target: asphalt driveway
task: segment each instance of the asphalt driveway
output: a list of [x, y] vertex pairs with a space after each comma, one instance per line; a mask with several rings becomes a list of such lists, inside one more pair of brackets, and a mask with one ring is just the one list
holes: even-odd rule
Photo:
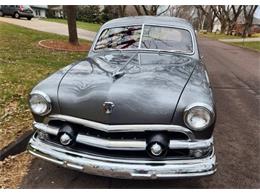
[[94, 176], [63, 168], [42, 160], [37, 159], [33, 160], [29, 173], [23, 180], [21, 188], [260, 188], [260, 107], [259, 103], [260, 97], [260, 57], [259, 53], [232, 46], [216, 41], [205, 39], [199, 39], [200, 49], [209, 72], [210, 79], [212, 83], [217, 106], [217, 122], [215, 130], [215, 143], [218, 165], [218, 170], [216, 174], [212, 176], [203, 178], [147, 181], [121, 180]]
[[[15, 19], [11, 17], [0, 17], [0, 21], [9, 23], [28, 28], [45, 32], [53, 33], [61, 35], [65, 35], [68, 36], [68, 28], [67, 24], [63, 24], [59, 23], [51, 22], [46, 21], [37, 19], [38, 18], [33, 18], [33, 19], [29, 21], [26, 19]], [[96, 34], [97, 33], [81, 29], [78, 28], [77, 30], [79, 38], [91, 41], [93, 41], [94, 38]]]

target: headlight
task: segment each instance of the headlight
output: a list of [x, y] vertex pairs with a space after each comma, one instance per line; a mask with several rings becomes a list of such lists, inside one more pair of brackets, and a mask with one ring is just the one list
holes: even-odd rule
[[47, 115], [51, 110], [51, 103], [50, 99], [45, 93], [37, 91], [38, 92], [34, 92], [30, 95], [30, 99], [29, 101], [30, 107], [33, 113], [39, 115], [44, 116], [42, 115]]
[[212, 124], [214, 117], [214, 112], [212, 108], [209, 105], [200, 103], [195, 103], [197, 104], [193, 104], [187, 107], [184, 112], [184, 121], [187, 127], [188, 127], [193, 130], [202, 130], [206, 128], [210, 125]]

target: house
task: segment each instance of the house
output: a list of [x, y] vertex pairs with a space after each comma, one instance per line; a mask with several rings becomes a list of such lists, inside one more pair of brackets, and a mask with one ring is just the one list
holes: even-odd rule
[[260, 18], [254, 17], [253, 20], [251, 30], [253, 33], [260, 33]]
[[48, 5], [48, 17], [62, 18], [64, 17], [63, 6], [61, 5]]
[[221, 23], [220, 22], [216, 17], [213, 24], [213, 27], [212, 32], [217, 33], [215, 32], [220, 32], [221, 30]]
[[48, 9], [48, 6], [46, 5], [30, 5], [31, 9], [32, 8], [34, 13], [34, 17], [45, 18], [46, 18], [46, 14]]
[[[252, 27], [251, 25], [250, 31], [249, 31], [247, 36], [250, 36], [255, 33], [260, 33], [260, 19], [255, 17], [254, 16], [252, 23]], [[234, 35], [242, 35], [244, 30], [244, 20], [238, 20], [235, 26], [233, 32], [234, 30]]]

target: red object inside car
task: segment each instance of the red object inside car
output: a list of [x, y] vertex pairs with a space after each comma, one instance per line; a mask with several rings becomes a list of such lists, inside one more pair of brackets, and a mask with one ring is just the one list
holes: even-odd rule
[[24, 9], [23, 5], [20, 5], [19, 8], [20, 11], [23, 11]]

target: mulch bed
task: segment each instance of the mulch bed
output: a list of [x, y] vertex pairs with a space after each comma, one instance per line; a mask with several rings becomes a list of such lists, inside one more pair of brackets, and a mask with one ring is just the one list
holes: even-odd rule
[[23, 178], [28, 172], [31, 162], [34, 158], [33, 156], [26, 151], [24, 152], [14, 156], [10, 156], [5, 159], [4, 161], [0, 161], [0, 189], [13, 188], [18, 188]]
[[68, 42], [69, 41], [55, 40], [42, 40], [38, 43], [41, 47], [53, 50], [63, 51], [78, 52], [84, 52], [89, 51], [89, 50], [91, 46], [90, 44], [86, 44], [86, 43], [78, 45], [73, 45]]

